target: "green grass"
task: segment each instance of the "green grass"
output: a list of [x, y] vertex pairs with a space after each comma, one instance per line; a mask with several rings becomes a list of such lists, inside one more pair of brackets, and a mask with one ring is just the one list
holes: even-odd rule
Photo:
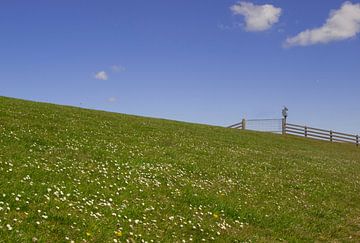
[[335, 241], [360, 241], [360, 149], [352, 145], [336, 144], [297, 137], [254, 132], [140, 117], [32, 102], [0, 97], [0, 242], [115, 242], [146, 242], [197, 242], [202, 241], [229, 242], [240, 241], [263, 242], [286, 241], [290, 242]]

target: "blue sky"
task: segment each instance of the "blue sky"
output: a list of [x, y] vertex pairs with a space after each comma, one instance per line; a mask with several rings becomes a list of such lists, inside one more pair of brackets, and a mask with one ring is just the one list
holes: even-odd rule
[[359, 105], [360, 83], [360, 22], [358, 14], [359, 1], [289, 1], [285, 0], [240, 2], [224, 0], [205, 0], [201, 1], [181, 0], [167, 1], [112, 0], [100, 1], [77, 0], [33, 1], [7, 0], [0, 3], [0, 95], [118, 112], [217, 125], [229, 125], [243, 118], [269, 118], [280, 117], [283, 104], [289, 107], [289, 121], [296, 123], [360, 134], [360, 110]]

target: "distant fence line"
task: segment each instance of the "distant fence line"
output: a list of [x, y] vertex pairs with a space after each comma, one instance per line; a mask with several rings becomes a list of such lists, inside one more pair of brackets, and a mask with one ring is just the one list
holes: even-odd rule
[[229, 128], [248, 130], [263, 131], [276, 133], [287, 134], [295, 135], [304, 137], [309, 138], [324, 140], [332, 142], [351, 143], [359, 147], [360, 140], [359, 135], [348, 134], [344, 133], [336, 132], [335, 131], [316, 128], [287, 123], [285, 119], [254, 119], [248, 120], [244, 119], [239, 123], [229, 126]]

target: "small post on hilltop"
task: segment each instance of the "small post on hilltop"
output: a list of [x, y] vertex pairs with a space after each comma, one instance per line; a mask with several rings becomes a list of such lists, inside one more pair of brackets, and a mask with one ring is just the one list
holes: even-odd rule
[[282, 134], [285, 135], [286, 133], [286, 119], [284, 118], [282, 118]]
[[356, 135], [356, 146], [359, 146], [359, 135]]
[[242, 130], [246, 130], [246, 120], [244, 119], [242, 119]]
[[333, 132], [334, 131], [330, 130], [330, 141], [333, 142]]
[[286, 133], [286, 126], [288, 114], [288, 109], [285, 105], [282, 111], [283, 118], [282, 121], [282, 134], [285, 135]]
[[306, 138], [308, 135], [308, 129], [306, 125], [304, 128], [304, 134]]

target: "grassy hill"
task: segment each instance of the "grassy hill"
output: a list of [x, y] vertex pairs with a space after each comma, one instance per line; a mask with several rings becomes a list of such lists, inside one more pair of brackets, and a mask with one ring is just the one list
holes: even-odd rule
[[185, 242], [213, 241], [217, 242], [320, 241], [360, 241], [360, 149], [353, 145], [335, 144], [289, 136], [261, 133], [133, 116], [32, 102], [0, 97], [0, 242], [9, 242]]

